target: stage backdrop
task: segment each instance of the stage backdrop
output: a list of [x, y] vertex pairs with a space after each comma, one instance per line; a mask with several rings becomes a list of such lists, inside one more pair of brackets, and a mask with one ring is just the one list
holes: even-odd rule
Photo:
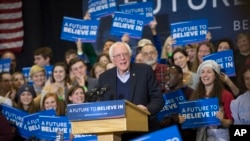
[[[228, 37], [234, 40], [237, 34], [241, 32], [250, 32], [250, 2], [247, 0], [117, 0], [117, 8], [119, 4], [142, 2], [153, 1], [154, 9], [154, 14], [157, 20], [158, 24], [157, 30], [163, 44], [167, 36], [170, 35], [170, 24], [176, 22], [186, 21], [198, 19], [208, 19], [208, 29], [212, 34], [212, 40], [215, 44], [218, 39]], [[112, 16], [108, 16], [101, 19], [97, 41], [94, 45], [97, 50], [97, 53], [101, 51], [105, 40], [109, 38], [120, 39], [120, 37], [113, 36], [109, 34], [110, 29], [112, 22]], [[152, 39], [149, 27], [145, 27], [143, 33], [142, 37]], [[88, 0], [83, 0], [83, 13], [84, 15], [88, 8]], [[129, 44], [133, 47], [135, 47], [138, 40], [132, 40]]]

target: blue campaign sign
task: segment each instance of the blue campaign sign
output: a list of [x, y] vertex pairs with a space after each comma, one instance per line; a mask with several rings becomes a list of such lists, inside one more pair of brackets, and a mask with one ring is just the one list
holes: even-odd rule
[[39, 116], [40, 131], [39, 132], [38, 138], [42, 140], [49, 140], [54, 141], [56, 137], [56, 134], [58, 130], [63, 131], [64, 135], [64, 140], [68, 140], [70, 139], [71, 129], [71, 125], [67, 117], [61, 116]]
[[163, 95], [163, 99], [164, 97], [165, 104], [163, 108], [157, 115], [159, 121], [163, 120], [166, 117], [174, 113], [179, 113], [179, 108], [178, 103], [181, 102], [186, 101], [186, 99], [182, 90], [183, 89], [179, 89], [179, 90], [164, 94]]
[[149, 2], [145, 2], [131, 3], [123, 4], [119, 5], [119, 11], [131, 14], [137, 14], [145, 16], [145, 19], [144, 24], [147, 25], [152, 21], [154, 20], [153, 11], [153, 2], [151, 1]]
[[26, 80], [26, 81], [29, 85], [33, 85], [33, 82], [30, 75], [29, 75], [31, 67], [24, 67], [23, 69], [22, 67], [22, 72]]
[[210, 98], [206, 99], [202, 99], [193, 101], [180, 102], [179, 104], [179, 108], [181, 115], [185, 117], [185, 121], [182, 125], [182, 127], [183, 129], [188, 128], [193, 128], [206, 126], [211, 125], [220, 125], [220, 122], [218, 118], [216, 118], [216, 112], [220, 111], [219, 110], [218, 98]]
[[132, 141], [182, 141], [182, 139], [178, 129], [176, 125], [175, 125], [159, 130], [156, 131], [142, 136], [131, 140]]
[[73, 18], [68, 17], [64, 17], [63, 20], [62, 28], [61, 33], [61, 39], [70, 41], [74, 41], [74, 42], [78, 40], [79, 39], [82, 41], [86, 42], [84, 43], [90, 42], [94, 42], [96, 41], [97, 33], [99, 25], [99, 21], [97, 20], [85, 20]]
[[145, 17], [140, 15], [134, 14], [130, 14], [122, 12], [115, 12], [111, 28], [110, 34], [122, 37], [125, 34], [130, 34], [128, 35], [132, 38], [140, 39], [141, 38], [144, 25]]
[[74, 135], [73, 141], [98, 141], [97, 135], [91, 134], [78, 134]]
[[105, 16], [113, 14], [117, 9], [116, 2], [116, 0], [89, 0], [88, 3], [88, 11], [90, 14], [92, 19], [98, 19]]
[[204, 62], [206, 60], [213, 60], [217, 62], [221, 67], [221, 72], [222, 72], [228, 75], [229, 76], [234, 76], [236, 75], [235, 70], [235, 66], [234, 59], [233, 50], [227, 50], [219, 52], [218, 52], [208, 55], [204, 57], [203, 58]]
[[70, 121], [87, 120], [103, 119], [112, 118], [125, 117], [125, 101], [123, 100], [117, 100], [115, 101], [108, 101], [96, 102], [77, 104], [71, 104], [67, 105], [67, 117], [68, 117]]
[[7, 59], [0, 59], [0, 72], [10, 72], [11, 60], [10, 58], [5, 58]]
[[208, 27], [208, 20], [206, 19], [202, 19], [198, 20], [195, 20], [187, 21], [172, 23], [171, 26], [171, 34], [172, 38], [176, 40], [176, 44], [174, 45], [185, 45], [187, 44], [200, 42], [206, 40], [206, 36]]
[[22, 135], [27, 135], [28, 133], [24, 128], [24, 123], [23, 125], [24, 120], [24, 117], [28, 115], [29, 114], [25, 112], [10, 106], [3, 104], [1, 104], [0, 107], [2, 113], [11, 124], [11, 125], [15, 127], [18, 134], [24, 137], [26, 137]]
[[47, 80], [51, 78], [52, 76], [52, 72], [53, 66], [51, 65], [49, 66], [45, 66], [44, 68], [46, 72], [46, 76]]

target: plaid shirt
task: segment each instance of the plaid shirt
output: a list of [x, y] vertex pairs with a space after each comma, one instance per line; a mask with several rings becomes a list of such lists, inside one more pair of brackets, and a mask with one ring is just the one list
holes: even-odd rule
[[166, 83], [164, 81], [164, 76], [166, 72], [167, 68], [167, 65], [165, 64], [161, 64], [157, 63], [155, 70], [154, 69], [155, 76], [159, 85], [160, 85], [162, 92], [165, 92], [166, 90], [165, 85]]

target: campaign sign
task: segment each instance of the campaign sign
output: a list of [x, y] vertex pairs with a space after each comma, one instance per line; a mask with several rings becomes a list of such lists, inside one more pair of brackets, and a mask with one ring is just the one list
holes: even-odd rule
[[[2, 113], [10, 123], [11, 125], [15, 127], [18, 134], [22, 136], [23, 135], [26, 135], [29, 133], [24, 129], [24, 117], [28, 115], [29, 114], [25, 112], [10, 106], [3, 104], [1, 104], [0, 107]], [[24, 137], [26, 136], [23, 136]]]
[[67, 105], [67, 116], [70, 121], [88, 120], [103, 119], [112, 118], [125, 117], [125, 101], [123, 100], [118, 100], [114, 101], [108, 101], [94, 102], [78, 104], [71, 104]]
[[24, 76], [26, 81], [29, 85], [33, 85], [33, 82], [30, 75], [29, 75], [31, 67], [24, 67], [23, 69], [22, 67], [22, 72]]
[[142, 35], [144, 25], [145, 17], [141, 15], [134, 14], [130, 14], [122, 12], [115, 12], [111, 28], [110, 34], [122, 37], [125, 34], [129, 34], [129, 35], [131, 38], [140, 39]]
[[49, 79], [51, 79], [52, 75], [53, 66], [49, 65], [51, 66], [46, 66], [44, 67], [46, 74], [47, 81]]
[[182, 139], [178, 129], [176, 125], [175, 125], [159, 130], [156, 131], [142, 136], [131, 140], [132, 141], [182, 141]]
[[88, 11], [90, 14], [92, 19], [99, 19], [99, 18], [113, 14], [117, 9], [116, 4], [116, 0], [89, 0], [88, 3]]
[[68, 17], [64, 17], [63, 20], [61, 35], [61, 39], [71, 41], [77, 41], [77, 39], [81, 39], [80, 40], [85, 42], [86, 43], [91, 42], [95, 42], [96, 41], [97, 33], [99, 25], [99, 21], [97, 20], [85, 20], [73, 18]]
[[222, 72], [228, 75], [229, 76], [234, 76], [236, 75], [235, 70], [235, 66], [234, 59], [233, 50], [227, 50], [219, 52], [218, 52], [208, 55], [204, 57], [203, 58], [204, 62], [206, 60], [213, 60], [218, 63], [221, 67], [221, 72]]
[[119, 5], [119, 9], [122, 13], [123, 12], [131, 14], [137, 14], [145, 16], [145, 19], [144, 24], [147, 25], [152, 21], [154, 20], [153, 11], [153, 2], [151, 1], [149, 2], [145, 2], [129, 3]]
[[36, 113], [30, 114], [24, 117], [23, 118], [24, 130], [28, 131], [24, 133], [29, 133], [21, 136], [27, 137], [30, 138], [28, 137], [36, 136], [38, 135], [40, 130], [39, 117], [40, 115], [47, 116], [55, 116], [56, 114], [54, 109], [50, 109], [52, 110], [46, 110]]
[[5, 58], [7, 59], [0, 59], [0, 72], [10, 72], [11, 60], [10, 58]]
[[63, 116], [39, 116], [40, 129], [39, 133], [38, 138], [42, 140], [49, 140], [54, 141], [56, 139], [56, 135], [58, 130], [63, 131], [64, 135], [64, 140], [69, 140], [70, 138], [71, 129], [71, 125], [67, 117]]
[[172, 38], [176, 40], [176, 44], [174, 45], [184, 45], [192, 43], [194, 43], [206, 40], [206, 36], [208, 27], [208, 20], [206, 19], [202, 19], [200, 20], [196, 20], [186, 21], [174, 23], [171, 24], [171, 34]]
[[220, 121], [217, 117], [216, 119], [216, 112], [220, 111], [219, 110], [218, 98], [210, 98], [206, 99], [202, 99], [193, 101], [180, 102], [179, 104], [179, 108], [181, 115], [185, 117], [185, 121], [182, 125], [182, 127], [183, 129], [188, 128], [192, 128], [201, 127], [209, 125], [220, 125]]
[[97, 135], [91, 134], [74, 134], [74, 136], [73, 141], [98, 141]]
[[161, 111], [157, 114], [158, 120], [161, 121], [166, 117], [172, 114], [177, 113], [179, 112], [179, 108], [178, 106], [179, 104], [177, 103], [184, 101], [186, 101], [186, 99], [182, 90], [183, 89], [179, 89], [179, 90], [164, 94], [163, 93], [163, 98], [165, 102], [165, 104]]

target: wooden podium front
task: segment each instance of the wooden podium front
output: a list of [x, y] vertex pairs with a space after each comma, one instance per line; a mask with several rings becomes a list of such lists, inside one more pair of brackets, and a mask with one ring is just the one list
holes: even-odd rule
[[125, 132], [135, 132], [148, 131], [148, 116], [150, 113], [137, 107], [137, 106], [132, 103], [125, 100], [125, 116], [123, 117], [104, 119], [91, 120], [71, 121], [72, 131], [73, 134], [97, 134], [98, 138], [98, 141], [121, 141], [121, 134]]

